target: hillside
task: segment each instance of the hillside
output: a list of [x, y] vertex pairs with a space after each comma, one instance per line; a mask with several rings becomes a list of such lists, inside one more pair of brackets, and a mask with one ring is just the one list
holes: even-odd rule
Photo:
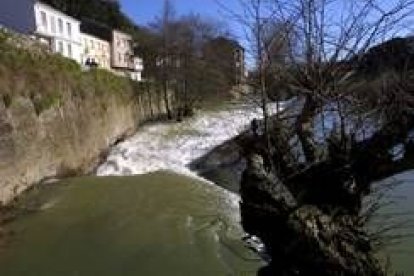
[[401, 38], [397, 37], [379, 44], [371, 48], [361, 57], [356, 57], [350, 60], [351, 64], [356, 64], [360, 72], [370, 75], [375, 76], [385, 71], [394, 70], [398, 72], [401, 72], [405, 70], [409, 70], [414, 68], [414, 37], [409, 37]]

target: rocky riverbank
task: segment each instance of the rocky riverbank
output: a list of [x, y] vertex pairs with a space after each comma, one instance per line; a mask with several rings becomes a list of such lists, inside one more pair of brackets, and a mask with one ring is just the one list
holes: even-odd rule
[[342, 166], [331, 160], [319, 167], [305, 169], [302, 177], [294, 177], [283, 183], [273, 172], [269, 171], [269, 161], [265, 157], [262, 138], [248, 130], [235, 138], [217, 147], [211, 152], [191, 164], [201, 175], [230, 190], [240, 192], [242, 224], [246, 232], [261, 239], [272, 262], [259, 273], [265, 275], [384, 275], [384, 266], [376, 258], [377, 251], [360, 215], [361, 194], [353, 194], [349, 185], [352, 184], [352, 178]]
[[51, 55], [41, 46], [24, 37], [20, 37], [2, 31], [0, 35], [0, 177], [0, 204], [6, 204], [23, 191], [44, 179], [52, 177], [62, 177], [86, 173], [96, 166], [109, 147], [124, 137], [134, 133], [142, 122], [163, 116], [165, 109], [162, 98], [155, 87], [145, 88], [127, 79], [115, 76], [109, 72], [98, 70], [85, 72], [76, 64], [57, 55]]
[[240, 192], [242, 199], [241, 205], [242, 225], [247, 232], [258, 237], [264, 242], [266, 249], [272, 260], [269, 265], [261, 271], [259, 275], [385, 275], [379, 262], [376, 258], [370, 238], [356, 216], [344, 213], [326, 212], [317, 204], [306, 203], [301, 197], [302, 193], [310, 192], [305, 190], [298, 194], [293, 194], [288, 187], [275, 176], [267, 170], [262, 158], [259, 154], [251, 154], [248, 158], [248, 165], [243, 175]]

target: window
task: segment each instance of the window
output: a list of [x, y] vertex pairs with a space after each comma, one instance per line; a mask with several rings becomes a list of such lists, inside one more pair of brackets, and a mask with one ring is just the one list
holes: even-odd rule
[[69, 42], [68, 45], [68, 49], [67, 47], [68, 51], [68, 55], [71, 59], [72, 57], [72, 46]]
[[122, 56], [120, 52], [118, 55], [118, 61], [121, 62], [122, 62]]
[[58, 20], [58, 26], [60, 35], [61, 34], [63, 34], [63, 21], [60, 17]]
[[56, 26], [55, 17], [51, 16], [51, 29], [52, 33], [56, 33]]
[[45, 12], [43, 11], [40, 12], [41, 16], [41, 23], [44, 28], [47, 28], [47, 17]]
[[65, 53], [64, 52], [63, 42], [59, 41], [61, 42], [58, 42], [58, 52], [61, 54]]
[[69, 37], [73, 36], [72, 35], [72, 31], [71, 24], [70, 22], [67, 22], [66, 26], [67, 24], [67, 32]]

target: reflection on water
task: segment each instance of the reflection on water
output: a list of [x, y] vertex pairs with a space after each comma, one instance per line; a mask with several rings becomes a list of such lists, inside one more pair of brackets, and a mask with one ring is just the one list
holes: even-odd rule
[[0, 256], [0, 275], [187, 275], [254, 275], [261, 264], [257, 257], [244, 246], [241, 241], [242, 232], [239, 225], [237, 197], [229, 195], [218, 187], [173, 174], [165, 172], [133, 177], [83, 178], [67, 180], [35, 195], [29, 195], [27, 201], [33, 197], [42, 197], [43, 205], [42, 211], [21, 218], [8, 226], [16, 234]]

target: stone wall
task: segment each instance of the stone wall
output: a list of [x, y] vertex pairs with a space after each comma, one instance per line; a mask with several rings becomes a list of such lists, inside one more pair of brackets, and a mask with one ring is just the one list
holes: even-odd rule
[[51, 107], [40, 114], [36, 113], [34, 105], [30, 98], [19, 96], [14, 98], [11, 105], [7, 107], [4, 102], [0, 100], [0, 201], [4, 204], [32, 185], [48, 177], [64, 176], [88, 172], [99, 161], [100, 155], [119, 139], [133, 133], [142, 122], [159, 116], [165, 112], [161, 97], [157, 97], [156, 92], [152, 97], [152, 113], [149, 104], [148, 94], [143, 93], [134, 97], [117, 96], [109, 94], [99, 97], [92, 95], [84, 98], [70, 97], [64, 100], [62, 104]]
[[62, 57], [48, 53], [43, 47], [28, 37], [14, 34], [0, 29], [0, 205], [5, 204], [31, 186], [47, 178], [58, 177], [81, 174], [90, 171], [99, 161], [105, 151], [119, 139], [135, 132], [140, 124], [146, 121], [157, 118], [166, 113], [162, 96], [155, 84], [139, 84], [106, 71], [96, 70], [85, 72], [75, 63]]

